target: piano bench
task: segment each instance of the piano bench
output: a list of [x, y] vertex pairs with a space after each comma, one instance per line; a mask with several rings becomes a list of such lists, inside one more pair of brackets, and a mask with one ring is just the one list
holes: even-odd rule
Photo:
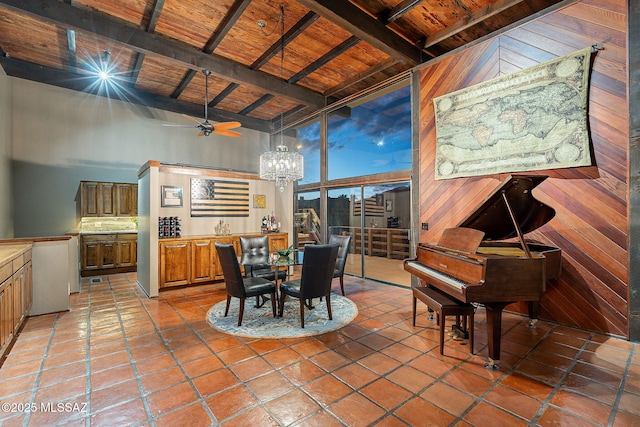
[[[451, 298], [435, 289], [430, 287], [424, 287], [412, 287], [413, 295], [413, 326], [416, 326], [416, 307], [418, 299], [424, 303], [428, 308], [436, 312], [438, 316], [440, 329], [440, 354], [443, 355], [444, 345], [445, 323], [445, 317], [454, 315], [458, 317], [465, 316], [465, 323], [468, 325], [470, 353], [474, 355], [474, 337], [473, 333], [474, 325], [474, 312], [475, 308], [470, 304], [464, 303]], [[466, 317], [468, 317], [468, 322], [466, 322]]]

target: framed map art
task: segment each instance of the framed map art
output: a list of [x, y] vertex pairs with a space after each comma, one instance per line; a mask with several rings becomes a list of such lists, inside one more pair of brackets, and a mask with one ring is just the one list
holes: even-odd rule
[[493, 79], [434, 99], [436, 123], [436, 156], [435, 179], [439, 180], [452, 178], [525, 171], [587, 166], [592, 164], [589, 141], [587, 114], [591, 47], [520, 71]]

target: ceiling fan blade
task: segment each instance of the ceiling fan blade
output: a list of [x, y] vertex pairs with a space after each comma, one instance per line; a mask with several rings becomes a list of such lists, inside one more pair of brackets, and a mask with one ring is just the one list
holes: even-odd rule
[[235, 137], [239, 137], [243, 135], [240, 133], [224, 129], [215, 129], [214, 128], [213, 133], [224, 136]]
[[162, 126], [173, 127], [190, 128], [197, 128], [197, 126], [191, 125], [172, 124], [167, 123], [163, 123]]
[[232, 121], [234, 122], [223, 122], [214, 124], [214, 128], [217, 130], [223, 130], [236, 128], [241, 126], [241, 123], [236, 121]]
[[186, 114], [182, 114], [182, 116], [193, 121], [198, 124], [201, 124], [201, 121], [193, 117]]

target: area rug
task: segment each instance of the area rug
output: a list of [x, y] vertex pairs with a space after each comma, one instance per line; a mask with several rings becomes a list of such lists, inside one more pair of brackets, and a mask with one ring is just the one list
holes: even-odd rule
[[338, 329], [347, 325], [357, 316], [358, 312], [356, 305], [347, 298], [339, 295], [331, 294], [332, 321], [328, 319], [326, 304], [326, 300], [313, 299], [314, 309], [305, 308], [305, 328], [300, 328], [299, 300], [288, 298], [285, 303], [283, 316], [274, 318], [272, 314], [271, 304], [268, 300], [261, 308], [255, 308], [255, 298], [248, 299], [245, 304], [244, 316], [241, 327], [237, 326], [239, 303], [239, 299], [232, 298], [228, 316], [224, 317], [226, 300], [219, 302], [210, 309], [207, 314], [207, 320], [210, 325], [219, 330], [228, 334], [252, 338], [294, 338], [317, 335]]

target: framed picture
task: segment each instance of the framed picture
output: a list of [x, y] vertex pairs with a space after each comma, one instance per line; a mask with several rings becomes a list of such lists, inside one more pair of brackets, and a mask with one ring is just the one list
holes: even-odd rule
[[161, 188], [161, 207], [183, 207], [183, 188], [180, 186], [167, 186], [163, 185]]
[[393, 211], [393, 200], [386, 200], [385, 205], [385, 209], [388, 213], [389, 212]]
[[266, 195], [256, 194], [253, 197], [253, 207], [255, 208], [262, 209], [266, 208]]

